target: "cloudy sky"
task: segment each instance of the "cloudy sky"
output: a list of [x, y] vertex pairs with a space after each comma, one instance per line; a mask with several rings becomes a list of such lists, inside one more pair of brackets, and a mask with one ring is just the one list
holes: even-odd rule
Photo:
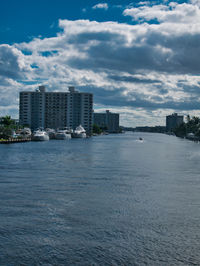
[[173, 112], [194, 115], [199, 115], [200, 101], [200, 0], [180, 1], [136, 1], [116, 0], [103, 1], [75, 0], [71, 1], [61, 0], [8, 0], [1, 1], [0, 18], [0, 116], [8, 114], [18, 118], [18, 98], [20, 90], [35, 90], [38, 85], [46, 85], [48, 91], [67, 91], [68, 86], [74, 86], [81, 91], [94, 92], [94, 110], [100, 112], [109, 109], [114, 112], [120, 112], [120, 124], [125, 126], [158, 125], [165, 125], [165, 116]]

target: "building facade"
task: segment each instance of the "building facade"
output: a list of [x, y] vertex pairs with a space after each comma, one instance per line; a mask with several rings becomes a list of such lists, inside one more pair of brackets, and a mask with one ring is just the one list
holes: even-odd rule
[[119, 131], [119, 114], [117, 113], [112, 113], [108, 110], [106, 110], [106, 113], [94, 113], [94, 124], [95, 124], [101, 128], [104, 129], [110, 133], [118, 133]]
[[178, 113], [174, 113], [174, 114], [166, 116], [166, 131], [169, 132], [176, 128], [178, 126], [182, 123], [183, 123], [183, 118], [185, 118], [181, 115], [176, 114]]
[[20, 103], [19, 114], [20, 124], [29, 126], [33, 130], [39, 127], [56, 129], [62, 127], [69, 127], [73, 129], [80, 125], [84, 127], [88, 135], [92, 135], [92, 127], [93, 119], [92, 115], [93, 111], [93, 94], [89, 93], [84, 93], [76, 91], [74, 87], [69, 87], [69, 92], [46, 92], [45, 87], [41, 86], [35, 91], [26, 91], [20, 92]]

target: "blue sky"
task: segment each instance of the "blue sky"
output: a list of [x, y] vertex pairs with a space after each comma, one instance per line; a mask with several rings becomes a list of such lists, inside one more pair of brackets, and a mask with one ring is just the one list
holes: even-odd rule
[[[97, 1], [81, 0], [70, 1], [62, 0], [17, 0], [7, 0], [5, 1], [1, 1], [0, 22], [0, 43], [7, 43], [11, 44], [17, 42], [30, 41], [31, 38], [39, 36], [47, 37], [51, 37], [56, 35], [59, 29], [57, 27], [59, 19], [66, 19], [71, 20], [86, 19], [95, 20], [100, 22], [105, 21], [131, 22], [131, 19], [122, 15], [123, 6], [125, 6], [133, 3], [133, 1], [109, 1], [110, 8], [106, 13], [104, 8], [100, 8], [92, 9], [92, 7], [102, 2]], [[123, 4], [121, 8], [119, 6]]]
[[66, 91], [69, 86], [74, 85], [81, 91], [93, 92], [95, 102], [94, 109], [99, 112], [107, 109], [120, 113], [120, 123], [127, 126], [154, 125], [165, 125], [165, 116], [173, 112], [194, 115], [199, 115], [200, 99], [200, 78], [199, 74], [200, 64], [199, 58], [200, 52], [200, 0], [180, 1], [100, 1], [76, 0], [72, 1], [56, 0], [7, 0], [1, 2], [0, 19], [0, 116], [8, 114], [18, 118], [18, 96], [20, 90], [35, 90], [39, 84], [46, 85], [48, 91]]

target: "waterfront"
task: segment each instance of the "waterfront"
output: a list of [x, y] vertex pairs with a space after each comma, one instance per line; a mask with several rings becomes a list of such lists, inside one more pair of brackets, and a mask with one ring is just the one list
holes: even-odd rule
[[[0, 146], [0, 203], [0, 265], [199, 265], [200, 261], [199, 249], [200, 241], [200, 145], [186, 140], [162, 134], [129, 133], [125, 134], [101, 136], [85, 139], [74, 139], [67, 141], [32, 142]], [[143, 137], [145, 141], [139, 141], [139, 137]]]

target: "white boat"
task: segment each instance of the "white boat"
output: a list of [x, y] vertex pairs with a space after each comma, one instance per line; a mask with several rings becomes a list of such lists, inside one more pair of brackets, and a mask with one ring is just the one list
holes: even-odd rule
[[192, 140], [198, 140], [198, 139], [197, 135], [196, 137], [194, 133], [191, 132], [187, 134], [186, 137], [187, 139]]
[[41, 129], [36, 129], [38, 130], [34, 131], [33, 135], [32, 140], [37, 141], [47, 141], [49, 140], [49, 136], [46, 131], [45, 131]]
[[86, 132], [84, 128], [80, 125], [74, 130], [74, 131], [72, 135], [73, 138], [86, 138]]
[[55, 130], [50, 128], [46, 128], [45, 130], [47, 133], [49, 137], [49, 139], [55, 139], [55, 134], [56, 134]]
[[62, 128], [59, 128], [55, 134], [55, 139], [59, 140], [63, 140], [70, 139], [71, 137], [71, 129], [70, 129], [66, 127]]
[[31, 133], [32, 135], [31, 130], [30, 128], [24, 128], [20, 131], [19, 135], [22, 137], [27, 138], [31, 137]]

